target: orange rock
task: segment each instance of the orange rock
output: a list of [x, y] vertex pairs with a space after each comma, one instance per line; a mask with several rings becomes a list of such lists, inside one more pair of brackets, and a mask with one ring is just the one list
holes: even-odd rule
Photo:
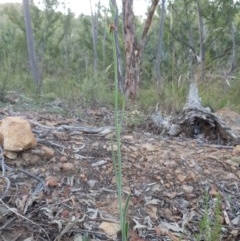
[[36, 141], [31, 129], [30, 123], [26, 120], [20, 117], [8, 117], [4, 119], [3, 119], [1, 124], [0, 127], [0, 134], [3, 138], [3, 146], [5, 150], [12, 151], [20, 151], [28, 149], [36, 146]]

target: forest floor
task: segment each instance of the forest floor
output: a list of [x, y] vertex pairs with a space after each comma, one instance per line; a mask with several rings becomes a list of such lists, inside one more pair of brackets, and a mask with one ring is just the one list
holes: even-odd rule
[[[77, 118], [68, 118], [63, 114], [54, 114], [47, 109], [42, 108], [41, 111], [30, 111], [26, 108], [14, 109], [6, 106], [0, 109], [1, 119], [10, 115], [21, 116], [31, 121], [33, 130], [38, 143], [36, 148], [18, 154], [16, 159], [11, 160], [5, 157], [5, 164], [11, 167], [15, 170], [7, 174], [11, 183], [6, 196], [0, 202], [0, 240], [9, 241], [40, 241], [44, 240], [55, 241], [106, 240], [115, 240], [120, 238], [117, 194], [112, 159], [111, 142], [116, 152], [114, 131], [109, 126], [114, 126], [113, 112], [105, 108], [80, 110]], [[209, 143], [195, 139], [173, 138], [156, 135], [145, 129], [146, 125], [132, 127], [125, 125], [121, 137], [122, 143], [123, 181], [124, 199], [131, 192], [130, 204], [128, 212], [129, 228], [129, 241], [171, 240], [176, 241], [198, 240], [213, 241], [223, 240], [240, 241], [240, 146], [225, 146]], [[48, 147], [49, 156], [43, 156], [40, 151], [43, 146]], [[0, 194], [5, 189], [6, 185], [0, 177]], [[126, 116], [130, 118], [131, 113], [127, 112]], [[23, 168], [28, 174], [22, 173]], [[28, 158], [23, 157], [27, 152]]]

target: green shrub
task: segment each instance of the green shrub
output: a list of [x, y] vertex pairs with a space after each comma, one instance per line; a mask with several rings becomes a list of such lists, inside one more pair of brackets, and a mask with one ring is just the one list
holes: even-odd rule
[[222, 224], [221, 223], [221, 201], [220, 197], [213, 199], [214, 203], [213, 209], [211, 209], [209, 203], [210, 203], [208, 194], [205, 197], [204, 209], [204, 213], [199, 225], [199, 233], [196, 237], [197, 241], [205, 240], [203, 241], [218, 241], [220, 240]]

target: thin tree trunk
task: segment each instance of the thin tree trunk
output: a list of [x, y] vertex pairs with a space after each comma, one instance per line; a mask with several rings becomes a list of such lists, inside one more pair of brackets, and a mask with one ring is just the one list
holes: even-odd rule
[[104, 28], [103, 32], [104, 31], [103, 35], [102, 44], [102, 51], [103, 61], [102, 66], [105, 67], [106, 61], [106, 45], [107, 29], [107, 14], [105, 11], [105, 16], [103, 22], [104, 20]]
[[113, 8], [114, 8], [114, 23], [115, 29], [114, 33], [115, 45], [117, 56], [117, 65], [118, 83], [119, 92], [124, 93], [124, 84], [123, 80], [122, 67], [121, 54], [119, 45], [118, 34], [118, 9], [117, 5], [116, 0], [111, 0]]
[[24, 16], [25, 22], [26, 36], [28, 50], [30, 69], [31, 73], [36, 85], [37, 91], [40, 94], [42, 81], [41, 73], [38, 66], [36, 54], [35, 49], [35, 44], [34, 40], [30, 13], [29, 0], [23, 0], [23, 6]]
[[232, 45], [232, 53], [230, 61], [230, 67], [228, 72], [229, 72], [230, 75], [234, 70], [235, 69], [237, 64], [236, 61], [237, 52], [236, 39], [235, 40], [236, 36], [236, 26], [235, 28], [234, 23], [232, 23], [231, 28]]
[[176, 64], [176, 59], [175, 57], [176, 53], [175, 46], [175, 42], [172, 37], [173, 27], [173, 9], [172, 4], [170, 4], [170, 8], [169, 12], [170, 16], [170, 34], [171, 32], [170, 44], [172, 52], [171, 54], [172, 58], [172, 64], [171, 75], [171, 79], [173, 80], [175, 76], [175, 71], [174, 71], [176, 67], [175, 68]]
[[190, 50], [189, 51], [189, 77], [188, 75], [190, 82], [196, 81], [195, 80], [196, 74], [197, 58], [194, 50], [193, 45], [192, 30], [190, 26], [189, 28], [189, 46], [191, 46]]
[[161, 9], [161, 14], [160, 21], [159, 26], [160, 24], [159, 31], [158, 44], [157, 48], [156, 61], [156, 70], [157, 84], [158, 88], [160, 88], [161, 82], [161, 75], [160, 71], [161, 59], [163, 55], [162, 53], [163, 43], [164, 24], [165, 12], [165, 0], [162, 0]]
[[69, 38], [71, 31], [71, 18], [72, 16], [70, 12], [68, 10], [68, 13], [65, 19], [64, 20], [63, 26], [64, 34], [63, 40], [64, 46], [64, 53], [63, 57], [64, 61], [65, 70], [68, 71], [69, 67], [70, 60], [69, 51], [70, 53], [69, 49], [71, 48], [70, 41], [70, 36]]
[[[199, 77], [198, 76], [198, 57], [195, 52], [192, 33], [192, 28], [190, 23], [189, 28], [189, 40], [188, 45], [190, 46], [189, 57], [189, 80], [190, 84], [189, 89], [187, 100], [185, 104], [185, 105], [184, 109], [199, 108], [201, 107], [201, 102], [199, 96], [198, 87], [197, 82]], [[188, 10], [186, 7], [186, 15], [188, 19]]]
[[205, 57], [204, 40], [204, 31], [203, 20], [200, 7], [198, 0], [196, 4], [197, 6], [198, 21], [199, 29], [199, 38], [200, 54], [200, 74], [199, 78], [201, 81], [204, 77], [205, 67]]
[[94, 13], [93, 15], [92, 6], [91, 0], [90, 1], [91, 16], [92, 22], [92, 33], [93, 49], [93, 53], [94, 51], [93, 58], [93, 68], [95, 76], [97, 75], [98, 65], [98, 61], [97, 48], [97, 44], [98, 28], [98, 20], [99, 14], [100, 2], [98, 2], [98, 8], [97, 13]]

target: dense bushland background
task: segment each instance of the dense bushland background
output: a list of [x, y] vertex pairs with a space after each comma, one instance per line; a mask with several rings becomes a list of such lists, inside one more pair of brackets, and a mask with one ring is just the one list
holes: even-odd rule
[[[1, 102], [6, 101], [6, 95], [13, 93], [24, 94], [25, 98], [31, 98], [39, 104], [60, 99], [68, 104], [70, 108], [90, 105], [94, 107], [113, 105], [114, 70], [113, 65], [113, 52], [109, 27], [112, 22], [112, 18], [110, 9], [98, 2], [90, 16], [85, 15], [75, 16], [69, 9], [65, 9], [66, 15], [56, 10], [62, 3], [56, 0], [43, 0], [44, 8], [40, 9], [30, 0], [30, 9], [37, 60], [42, 79], [41, 93], [37, 95], [34, 81], [30, 72], [24, 20], [24, 15], [21, 4], [0, 4], [0, 98]], [[160, 3], [154, 16], [141, 60], [140, 90], [133, 106], [145, 110], [154, 107], [157, 102], [168, 113], [178, 111], [183, 107], [189, 88], [189, 82], [192, 78], [189, 57], [192, 53], [200, 65], [204, 64], [200, 74], [202, 78], [198, 81], [199, 93], [202, 99], [203, 105], [210, 105], [214, 110], [227, 106], [240, 111], [240, 74], [238, 66], [240, 55], [239, 49], [240, 41], [240, 2], [230, 0], [199, 0], [172, 0], [165, 4], [164, 30], [162, 34], [162, 41], [160, 50], [161, 64], [160, 62], [161, 84], [157, 87], [156, 74], [156, 53], [160, 42], [159, 34], [160, 20], [162, 12]], [[118, 32], [124, 74], [124, 46], [122, 14], [120, 10]], [[139, 39], [144, 25], [144, 16], [134, 16], [134, 21], [136, 34]], [[199, 70], [194, 69], [194, 75], [199, 75]], [[201, 16], [202, 26], [198, 25]], [[203, 35], [199, 34], [201, 29]]]

